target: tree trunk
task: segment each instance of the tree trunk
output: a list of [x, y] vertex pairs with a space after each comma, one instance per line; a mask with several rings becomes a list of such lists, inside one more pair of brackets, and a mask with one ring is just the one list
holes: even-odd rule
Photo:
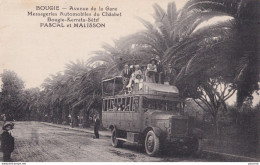
[[72, 118], [72, 127], [77, 127], [79, 123], [77, 122], [79, 122], [78, 119], [78, 114], [75, 108], [73, 108], [72, 111], [72, 116], [71, 114]]
[[218, 137], [219, 135], [219, 124], [216, 118], [216, 133]]
[[57, 122], [58, 124], [62, 124], [62, 105], [58, 105], [57, 110]]
[[69, 125], [69, 116], [68, 118], [69, 114], [69, 106], [68, 105], [64, 105], [63, 107], [62, 105], [62, 123], [65, 125]]
[[214, 115], [213, 117], [215, 130], [216, 135], [219, 136], [219, 125], [217, 117], [217, 115]]
[[50, 106], [51, 110], [50, 111], [50, 117], [51, 123], [54, 123], [55, 119], [56, 115], [55, 117], [55, 109], [54, 111], [55, 107], [54, 106]]
[[51, 124], [52, 120], [52, 116], [53, 118], [52, 111], [50, 108], [47, 118], [48, 122], [50, 122]]
[[83, 116], [83, 120], [82, 127], [85, 128], [89, 128], [90, 127], [89, 118], [89, 111], [86, 109], [84, 109]]

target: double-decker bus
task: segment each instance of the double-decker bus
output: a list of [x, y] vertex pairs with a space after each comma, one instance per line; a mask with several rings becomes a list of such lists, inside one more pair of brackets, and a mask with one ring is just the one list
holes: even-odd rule
[[170, 143], [182, 146], [189, 152], [198, 152], [200, 149], [200, 144], [201, 134], [195, 132], [189, 124], [188, 117], [181, 114], [179, 92], [176, 86], [165, 84], [146, 82], [141, 82], [137, 84], [133, 84], [133, 88], [128, 92], [123, 91], [123, 77], [118, 76], [110, 79], [103, 80], [102, 87], [103, 91], [102, 120], [103, 126], [109, 128], [112, 134], [111, 137], [112, 146], [117, 147], [122, 147], [123, 142], [128, 142], [143, 145], [147, 154], [150, 156], [156, 156], [164, 146]]

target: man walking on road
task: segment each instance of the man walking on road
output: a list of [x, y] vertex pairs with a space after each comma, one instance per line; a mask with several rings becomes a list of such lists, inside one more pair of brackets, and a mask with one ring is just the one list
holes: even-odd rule
[[98, 115], [95, 115], [94, 118], [94, 131], [95, 135], [96, 136], [92, 137], [98, 139], [99, 137], [99, 131], [98, 133], [100, 125], [100, 121]]

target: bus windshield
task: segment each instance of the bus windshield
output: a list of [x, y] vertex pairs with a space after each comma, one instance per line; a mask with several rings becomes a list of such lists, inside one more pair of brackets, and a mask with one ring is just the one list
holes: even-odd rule
[[170, 111], [179, 111], [179, 102], [175, 101], [166, 100], [152, 99], [145, 97], [143, 97], [143, 108], [153, 109], [157, 110]]

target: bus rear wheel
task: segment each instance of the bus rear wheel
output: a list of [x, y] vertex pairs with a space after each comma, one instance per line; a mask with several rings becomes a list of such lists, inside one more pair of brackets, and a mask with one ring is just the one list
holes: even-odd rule
[[158, 155], [159, 151], [160, 145], [159, 137], [156, 136], [153, 130], [151, 130], [146, 134], [145, 141], [145, 149], [146, 153], [150, 156], [154, 156]]
[[112, 142], [112, 146], [116, 148], [122, 147], [123, 143], [123, 141], [121, 141], [117, 139], [116, 140], [116, 135], [117, 133], [115, 127], [112, 131], [111, 142]]

